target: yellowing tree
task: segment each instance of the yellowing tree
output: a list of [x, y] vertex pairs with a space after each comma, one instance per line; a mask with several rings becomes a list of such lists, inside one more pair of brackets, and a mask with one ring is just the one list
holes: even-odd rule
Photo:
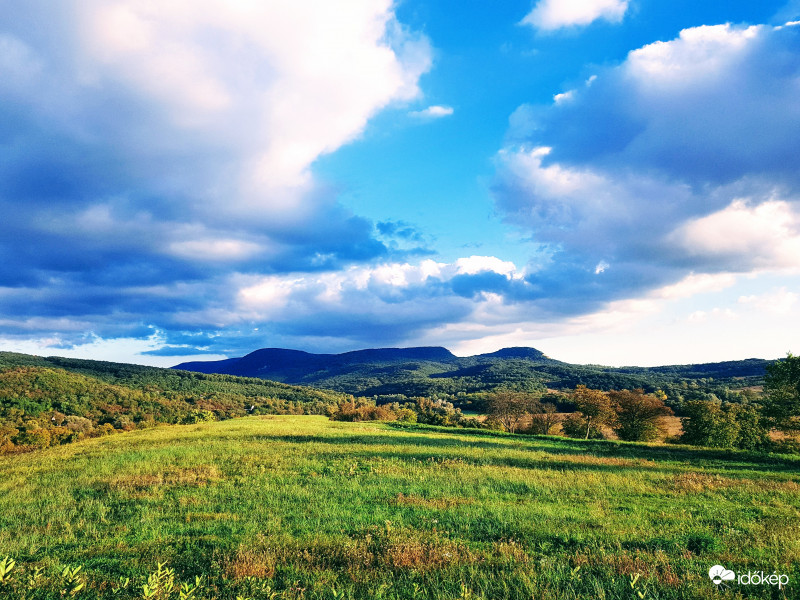
[[592, 428], [598, 429], [601, 425], [613, 423], [616, 417], [616, 412], [612, 403], [607, 394], [600, 390], [588, 388], [584, 385], [578, 385], [572, 395], [571, 399], [575, 406], [576, 410], [581, 413], [585, 422], [585, 439], [588, 439]]

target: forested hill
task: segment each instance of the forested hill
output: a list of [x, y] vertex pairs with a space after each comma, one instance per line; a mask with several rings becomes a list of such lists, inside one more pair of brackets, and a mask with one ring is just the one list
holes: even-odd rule
[[0, 455], [58, 445], [82, 439], [149, 427], [159, 424], [193, 423], [262, 414], [328, 414], [349, 397], [336, 392], [316, 390], [254, 378], [243, 378], [221, 374], [204, 374], [128, 364], [52, 357], [47, 358], [0, 351]]
[[536, 349], [524, 347], [507, 348], [491, 353], [459, 358], [443, 347], [369, 349], [339, 354], [320, 354], [277, 348], [257, 350], [243, 357], [217, 361], [183, 363], [173, 368], [208, 373], [224, 373], [313, 386], [363, 396], [454, 396], [484, 392], [501, 387], [529, 391], [542, 391], [547, 388], [569, 390], [580, 384], [604, 390], [642, 388], [647, 391], [664, 390], [675, 398], [716, 396], [726, 399], [729, 393], [760, 386], [769, 360], [759, 359], [688, 365], [613, 368], [600, 365], [577, 365], [554, 360]]
[[0, 351], [0, 412], [17, 408], [31, 415], [54, 410], [69, 414], [88, 416], [110, 411], [160, 421], [169, 413], [168, 421], [183, 418], [187, 410], [202, 409], [218, 413], [219, 417], [251, 414], [261, 407], [290, 411], [297, 406], [330, 406], [346, 398], [340, 393], [313, 389], [255, 378], [244, 378], [227, 375], [197, 373], [123, 363], [27, 355]]

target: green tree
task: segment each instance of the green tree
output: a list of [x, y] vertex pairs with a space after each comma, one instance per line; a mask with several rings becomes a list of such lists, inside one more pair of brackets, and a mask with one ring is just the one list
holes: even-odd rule
[[765, 384], [764, 415], [768, 424], [774, 428], [787, 433], [795, 433], [800, 431], [800, 356], [793, 356], [790, 352], [786, 358], [768, 365], [766, 369]]
[[616, 423], [614, 429], [620, 439], [628, 441], [650, 441], [659, 437], [663, 433], [660, 424], [660, 417], [674, 414], [672, 410], [664, 404], [665, 395], [661, 391], [661, 397], [646, 395], [642, 388], [632, 390], [610, 391], [608, 395], [615, 408], [617, 415]]
[[737, 448], [740, 436], [741, 425], [736, 418], [737, 413], [728, 405], [724, 408], [720, 403], [700, 400], [694, 400], [685, 403], [683, 410], [685, 415], [682, 423], [683, 429], [682, 442], [694, 445], [725, 448]]
[[772, 449], [773, 444], [769, 436], [769, 429], [759, 407], [753, 405], [731, 404], [727, 409], [732, 413], [731, 417], [738, 423], [739, 427], [738, 437], [736, 443], [736, 447], [743, 449], [760, 451]]

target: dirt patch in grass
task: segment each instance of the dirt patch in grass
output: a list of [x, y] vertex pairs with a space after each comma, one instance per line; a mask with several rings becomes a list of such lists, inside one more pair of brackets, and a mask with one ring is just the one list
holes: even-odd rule
[[749, 480], [734, 479], [717, 475], [692, 472], [675, 475], [670, 485], [673, 490], [681, 492], [694, 493], [710, 490], [722, 489], [734, 487], [741, 487], [753, 482]]
[[459, 545], [452, 541], [433, 538], [428, 540], [420, 539], [399, 539], [386, 544], [382, 551], [381, 562], [391, 568], [409, 568], [422, 571], [440, 568], [446, 565], [470, 563], [474, 561], [474, 557], [467, 547]]
[[224, 569], [227, 576], [232, 579], [241, 579], [249, 577], [266, 578], [274, 577], [276, 560], [274, 555], [270, 552], [266, 550], [244, 545], [240, 545], [235, 555], [226, 560], [224, 564]]
[[502, 541], [497, 541], [492, 543], [490, 554], [491, 558], [501, 563], [524, 564], [528, 564], [530, 559], [523, 546], [514, 540]]
[[116, 491], [138, 492], [145, 491], [164, 486], [181, 486], [200, 487], [219, 480], [223, 477], [214, 465], [200, 465], [195, 467], [183, 468], [172, 468], [162, 473], [152, 474], [141, 474], [119, 475], [107, 482], [109, 489]]
[[558, 455], [557, 460], [561, 462], [566, 462], [578, 464], [627, 467], [642, 468], [654, 468], [658, 466], [656, 462], [648, 459], [636, 459], [617, 457], [606, 457], [587, 454], [579, 455]]
[[604, 553], [576, 554], [571, 562], [574, 566], [583, 566], [609, 568], [617, 575], [628, 577], [639, 575], [648, 580], [656, 580], [661, 584], [673, 587], [677, 587], [686, 582], [675, 572], [668, 555], [662, 551], [650, 552], [638, 551], [634, 553], [623, 551], [619, 553]]
[[216, 521], [239, 521], [239, 516], [235, 514], [229, 513], [205, 512], [189, 512], [186, 516], [186, 522], [189, 523], [193, 522]]
[[406, 495], [399, 493], [389, 503], [396, 506], [417, 506], [436, 509], [445, 509], [467, 504], [475, 503], [473, 499], [458, 497], [426, 498], [414, 494]]

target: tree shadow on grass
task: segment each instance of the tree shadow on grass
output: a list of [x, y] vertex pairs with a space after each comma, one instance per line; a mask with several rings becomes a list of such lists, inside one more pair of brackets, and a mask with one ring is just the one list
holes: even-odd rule
[[[433, 437], [422, 434], [399, 437], [377, 434], [332, 436], [298, 435], [258, 435], [259, 439], [300, 444], [309, 443], [338, 446], [397, 446], [418, 451], [386, 452], [348, 450], [347, 456], [395, 458], [401, 460], [434, 461], [444, 459], [456, 459], [469, 464], [489, 466], [493, 465], [532, 469], [565, 470], [592, 470], [618, 473], [627, 470], [668, 473], [673, 474], [682, 472], [687, 465], [718, 473], [724, 471], [728, 476], [747, 471], [782, 473], [800, 473], [800, 461], [786, 456], [778, 457], [751, 453], [681, 447], [664, 447], [605, 441], [565, 440], [531, 436], [507, 437], [500, 441], [481, 439], [466, 441], [457, 437], [462, 431], [458, 430], [449, 437]], [[528, 459], [516, 457], [467, 457], [459, 450], [477, 448], [488, 450], [541, 452], [547, 455], [587, 456], [586, 462], [534, 458]], [[657, 465], [639, 464], [628, 465], [613, 463], [613, 459], [642, 460], [652, 461]], [[608, 464], [601, 464], [602, 459], [610, 459]]]

